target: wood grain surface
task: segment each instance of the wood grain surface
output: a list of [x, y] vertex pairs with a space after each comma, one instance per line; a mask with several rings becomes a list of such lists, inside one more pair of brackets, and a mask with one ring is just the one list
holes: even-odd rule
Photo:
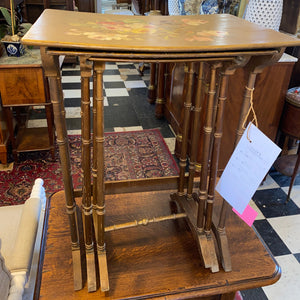
[[[253, 288], [274, 283], [280, 278], [280, 269], [253, 230], [246, 225], [235, 215], [231, 212], [227, 220], [227, 230], [232, 260], [232, 272], [225, 272], [221, 269], [219, 273], [213, 273], [202, 267], [196, 245], [185, 219], [170, 220], [164, 222], [105, 233], [106, 240], [110, 286], [110, 292], [106, 294], [99, 291], [88, 294], [86, 286], [80, 291], [73, 291], [72, 262], [68, 221], [64, 207], [64, 191], [53, 194], [51, 200], [45, 254], [40, 294], [40, 299], [116, 299], [133, 298], [137, 299], [148, 298], [181, 299], [207, 296], [218, 300], [213, 295], [228, 293], [230, 295], [237, 290]], [[180, 210], [175, 203], [170, 200], [170, 191], [140, 193], [112, 195], [107, 196], [106, 205], [106, 226], [156, 216], [166, 215]], [[215, 212], [220, 211], [217, 204]]]

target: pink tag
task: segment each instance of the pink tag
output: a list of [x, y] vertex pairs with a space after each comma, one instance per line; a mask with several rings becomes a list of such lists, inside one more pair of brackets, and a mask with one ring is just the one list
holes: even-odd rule
[[247, 225], [251, 227], [258, 213], [249, 205], [247, 205], [245, 209], [242, 214], [241, 214], [233, 208], [232, 207], [233, 212], [237, 214]]

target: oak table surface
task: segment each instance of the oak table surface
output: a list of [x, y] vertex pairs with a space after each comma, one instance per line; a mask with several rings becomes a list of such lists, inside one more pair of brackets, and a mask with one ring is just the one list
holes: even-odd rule
[[[168, 297], [165, 299], [183, 299], [189, 297], [209, 296], [267, 285], [276, 282], [280, 276], [280, 269], [253, 230], [244, 223], [231, 211], [229, 215], [226, 228], [228, 236], [232, 262], [232, 272], [224, 272], [221, 267], [221, 272], [213, 273], [201, 266], [200, 258], [195, 242], [185, 219], [171, 220], [139, 227], [105, 233], [108, 259], [108, 270], [111, 290], [107, 296], [99, 290], [93, 293], [88, 293], [86, 286], [80, 291], [74, 291], [73, 286], [72, 260], [68, 219], [65, 210], [64, 192], [60, 191], [51, 197], [44, 263], [42, 273], [42, 280], [39, 299], [100, 299], [149, 298]], [[176, 205], [171, 201], [169, 196], [172, 191], [162, 191], [160, 192], [151, 192], [111, 195], [107, 196], [106, 203], [106, 226], [124, 222], [174, 213]], [[80, 198], [76, 201], [80, 206]], [[217, 205], [216, 212], [220, 209]]]

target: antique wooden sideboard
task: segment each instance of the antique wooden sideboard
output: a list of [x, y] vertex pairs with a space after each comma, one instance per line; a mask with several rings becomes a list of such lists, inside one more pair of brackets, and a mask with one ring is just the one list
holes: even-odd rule
[[[45, 251], [45, 281], [41, 280], [41, 295], [49, 296], [47, 287], [65, 272], [60, 268], [56, 268], [53, 262], [70, 262], [72, 256], [74, 286], [75, 290], [85, 289], [79, 293], [71, 292], [69, 279], [63, 282], [59, 297], [77, 297], [86, 291], [94, 292], [100, 287], [102, 292], [90, 293], [85, 297], [130, 298], [187, 298], [225, 294], [223, 299], [232, 297], [236, 289], [243, 289], [270, 284], [278, 280], [280, 272], [272, 257], [260, 243], [253, 230], [236, 224], [232, 215], [226, 218], [229, 207], [227, 202], [215, 196], [215, 190], [226, 100], [229, 78], [239, 68], [246, 67], [248, 77], [237, 128], [234, 133], [236, 145], [244, 130], [244, 126], [252, 99], [256, 78], [266, 65], [276, 62], [282, 55], [286, 46], [295, 46], [300, 44], [299, 40], [275, 31], [265, 29], [230, 15], [182, 16], [141, 16], [103, 15], [53, 10], [45, 10], [23, 39], [23, 43], [41, 47], [41, 55], [46, 77], [48, 77], [63, 175], [64, 191], [53, 197], [53, 208], [49, 214], [60, 214], [61, 208], [55, 209], [64, 199], [69, 223], [70, 237], [66, 231], [65, 222], [58, 218], [59, 223], [49, 225], [49, 234], [59, 238], [49, 239]], [[187, 70], [185, 78], [185, 96], [181, 151], [178, 176], [118, 182], [105, 182], [103, 102], [103, 73], [106, 61], [117, 61], [173, 63], [184, 62]], [[82, 145], [82, 163], [83, 177], [82, 190], [76, 191], [73, 187], [63, 97], [58, 59], [60, 55], [79, 56], [81, 77]], [[175, 236], [181, 232], [176, 222], [183, 217], [185, 222], [184, 239], [188, 239], [192, 249], [199, 251], [188, 252], [198, 263], [191, 263], [187, 257], [182, 258], [186, 268], [185, 277], [178, 278], [177, 260], [187, 242], [169, 242], [170, 229]], [[166, 240], [166, 257], [173, 256], [169, 263], [170, 270], [161, 287], [162, 265], [151, 256], [147, 264], [142, 263], [143, 254], [156, 253], [163, 245], [162, 240]], [[204, 120], [200, 119], [200, 112], [203, 107], [203, 77], [198, 75], [196, 104], [192, 105], [193, 81], [195, 71], [202, 75], [205, 65], [209, 70], [209, 86]], [[238, 247], [235, 235], [245, 238], [245, 245], [259, 256], [255, 259], [258, 266], [266, 266], [258, 272], [249, 269], [242, 253], [235, 255]], [[199, 137], [203, 138], [200, 181], [199, 187], [195, 187], [195, 156], [198, 150]], [[136, 259], [132, 272], [120, 267], [126, 254]], [[188, 133], [191, 129], [192, 151], [190, 155], [189, 174], [186, 177]], [[66, 254], [66, 248], [59, 248], [62, 237], [67, 235], [71, 243], [70, 251]], [[92, 113], [89, 91], [90, 79], [93, 75], [93, 98]], [[169, 207], [170, 200], [177, 207], [175, 211]], [[151, 284], [154, 270], [156, 275], [156, 284]], [[147, 226], [158, 226], [157, 230], [143, 228]], [[133, 212], [146, 211], [146, 216]], [[91, 119], [93, 119], [93, 135], [91, 135]], [[121, 281], [124, 277], [131, 282], [128, 290], [128, 281]], [[131, 239], [135, 235], [137, 240], [133, 245]], [[242, 227], [243, 233], [234, 230]], [[137, 236], [130, 230], [138, 230]], [[237, 278], [241, 279], [240, 284], [236, 284]], [[191, 125], [191, 114], [195, 115]], [[146, 289], [144, 282], [150, 282]], [[93, 143], [93, 156], [90, 150]], [[165, 227], [170, 228], [163, 233]]]

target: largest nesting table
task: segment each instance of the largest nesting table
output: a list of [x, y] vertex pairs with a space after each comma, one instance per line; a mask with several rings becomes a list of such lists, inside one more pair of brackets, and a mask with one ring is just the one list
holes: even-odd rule
[[[41, 289], [41, 295], [48, 299], [91, 298], [192, 298], [225, 294], [221, 297], [232, 297], [236, 290], [271, 284], [279, 280], [280, 268], [250, 228], [246, 228], [237, 218], [231, 215], [227, 218], [228, 204], [214, 195], [223, 123], [223, 115], [229, 76], [238, 68], [243, 67], [248, 70], [249, 78], [244, 95], [239, 125], [235, 134], [237, 143], [243, 132], [243, 124], [251, 103], [256, 77], [266, 65], [276, 62], [282, 54], [286, 46], [300, 45], [299, 41], [289, 36], [255, 25], [230, 15], [188, 16], [136, 16], [104, 15], [54, 10], [45, 10], [23, 39], [24, 44], [40, 47], [43, 65], [49, 84], [64, 183], [64, 192], [53, 196], [50, 215]], [[186, 62], [184, 120], [179, 176], [121, 182], [105, 182], [103, 102], [103, 73], [106, 61], [122, 61], [158, 63]], [[79, 56], [80, 65], [82, 98], [81, 104], [82, 126], [82, 155], [83, 187], [80, 192], [73, 189], [59, 62], [59, 55]], [[195, 193], [195, 160], [200, 135], [202, 139], [202, 149], [200, 181]], [[209, 68], [208, 98], [203, 96], [203, 70]], [[189, 172], [186, 176], [187, 156], [187, 146], [190, 131], [192, 148], [189, 159]], [[92, 75], [94, 86], [92, 112], [89, 91], [89, 82]], [[61, 216], [62, 200], [66, 205], [68, 224]], [[205, 109], [204, 120], [200, 120], [200, 112]], [[70, 252], [64, 246], [71, 240]], [[65, 234], [68, 226], [71, 234]], [[191, 114], [195, 115], [191, 125]], [[145, 228], [140, 225], [152, 224]], [[192, 93], [195, 85], [196, 95]], [[100, 286], [101, 292], [95, 292]], [[223, 269], [219, 268], [219, 260]]]

